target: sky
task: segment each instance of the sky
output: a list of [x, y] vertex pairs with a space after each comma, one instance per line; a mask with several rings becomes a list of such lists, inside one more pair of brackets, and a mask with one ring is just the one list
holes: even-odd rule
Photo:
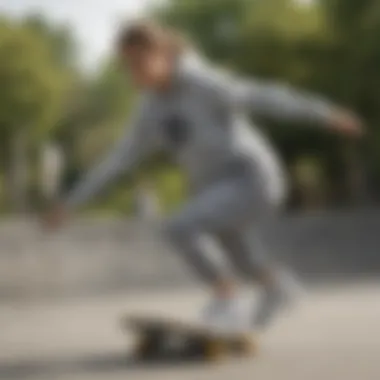
[[29, 13], [37, 13], [45, 15], [51, 20], [65, 23], [69, 23], [73, 27], [74, 33], [78, 38], [81, 49], [81, 60], [84, 65], [89, 67], [93, 67], [101, 56], [107, 52], [115, 32], [117, 25], [121, 20], [136, 17], [144, 13], [150, 3], [156, 3], [160, 0], [0, 0], [0, 13], [15, 17], [19, 17]]
[[[139, 16], [152, 4], [161, 3], [166, 0], [0, 0], [0, 13], [6, 14], [10, 16], [19, 17], [29, 13], [40, 13], [47, 16], [51, 20], [65, 23], [69, 23], [73, 27], [74, 33], [77, 37], [80, 45], [81, 61], [84, 67], [94, 68], [99, 59], [106, 53], [110, 46], [118, 24], [122, 20]], [[307, 3], [313, 0], [297, 0], [301, 2]]]

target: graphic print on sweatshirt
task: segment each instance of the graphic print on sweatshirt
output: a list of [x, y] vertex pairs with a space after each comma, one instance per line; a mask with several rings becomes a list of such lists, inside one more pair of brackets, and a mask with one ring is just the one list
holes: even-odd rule
[[190, 138], [190, 126], [188, 121], [184, 117], [177, 113], [175, 113], [165, 117], [162, 122], [162, 131], [164, 140], [168, 147], [174, 150], [178, 150], [184, 147]]

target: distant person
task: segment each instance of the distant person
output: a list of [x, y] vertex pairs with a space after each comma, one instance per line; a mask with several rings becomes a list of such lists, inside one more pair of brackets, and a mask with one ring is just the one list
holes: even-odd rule
[[[54, 208], [45, 217], [49, 227], [59, 227], [71, 210], [81, 205], [122, 172], [130, 171], [149, 154], [160, 149], [171, 154], [188, 176], [191, 194], [187, 204], [164, 224], [166, 235], [183, 259], [212, 289], [212, 299], [201, 314], [209, 324], [227, 328], [246, 328], [245, 324], [248, 319], [254, 329], [266, 328], [280, 310], [294, 300], [295, 290], [293, 278], [273, 261], [262, 242], [260, 234], [264, 225], [277, 215], [286, 197], [287, 191], [286, 177], [280, 161], [272, 146], [256, 125], [249, 123], [248, 114], [286, 121], [309, 124], [340, 132], [351, 137], [359, 137], [362, 131], [361, 123], [354, 115], [318, 98], [277, 84], [241, 79], [228, 72], [220, 71], [185, 43], [172, 31], [149, 22], [138, 22], [121, 31], [117, 45], [119, 58], [141, 92], [141, 102], [132, 121], [126, 127], [126, 132], [108, 157], [93, 170]], [[262, 292], [256, 307], [252, 308], [249, 315], [240, 307], [238, 279], [259, 280]], [[212, 260], [202, 236], [210, 237], [232, 265], [223, 267]]]

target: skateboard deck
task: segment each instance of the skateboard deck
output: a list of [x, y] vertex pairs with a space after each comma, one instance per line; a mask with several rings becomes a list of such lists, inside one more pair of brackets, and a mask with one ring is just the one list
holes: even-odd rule
[[128, 315], [122, 319], [123, 328], [133, 332], [136, 338], [136, 343], [133, 349], [134, 356], [139, 359], [151, 359], [158, 358], [162, 356], [173, 356], [197, 358], [203, 359], [207, 361], [213, 361], [221, 359], [229, 355], [234, 355], [245, 356], [256, 352], [257, 346], [255, 339], [250, 333], [223, 333], [200, 324], [181, 320], [176, 318], [138, 315]]

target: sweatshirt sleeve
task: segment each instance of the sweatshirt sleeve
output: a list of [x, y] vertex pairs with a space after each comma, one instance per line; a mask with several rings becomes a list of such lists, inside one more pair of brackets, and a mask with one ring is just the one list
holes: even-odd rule
[[184, 65], [182, 73], [188, 80], [193, 82], [200, 88], [207, 92], [214, 98], [241, 110], [252, 112], [253, 114], [275, 120], [294, 122], [305, 122], [323, 126], [328, 126], [332, 113], [336, 109], [331, 103], [317, 96], [281, 84], [256, 80], [246, 80], [235, 77], [228, 72], [220, 70], [205, 63], [194, 62]]
[[154, 147], [154, 139], [152, 135], [153, 131], [149, 130], [151, 124], [146, 104], [142, 103], [132, 119], [126, 127], [123, 135], [103, 160], [86, 174], [82, 180], [77, 184], [64, 200], [64, 204], [71, 209], [80, 206], [98, 193], [108, 184], [114, 180], [122, 173], [131, 171], [140, 161], [150, 154]]

